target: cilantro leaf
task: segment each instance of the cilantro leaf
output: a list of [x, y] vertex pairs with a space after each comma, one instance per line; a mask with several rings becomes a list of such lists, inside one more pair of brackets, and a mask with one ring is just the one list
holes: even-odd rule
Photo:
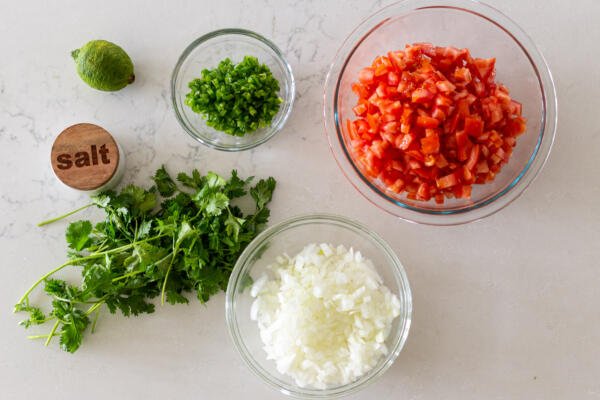
[[220, 215], [223, 210], [229, 205], [229, 198], [223, 193], [216, 193], [206, 198], [202, 203], [205, 211], [207, 215], [212, 216], [216, 216]]
[[71, 248], [77, 251], [80, 251], [87, 247], [91, 242], [90, 235], [92, 231], [92, 225], [90, 221], [82, 220], [71, 223], [67, 228], [66, 233], [66, 240], [70, 248]]
[[246, 220], [242, 218], [235, 217], [234, 215], [230, 213], [224, 223], [225, 227], [226, 234], [230, 237], [235, 241], [237, 241], [239, 237], [239, 233], [242, 226]]
[[169, 197], [173, 195], [176, 191], [177, 187], [175, 183], [170, 176], [163, 165], [156, 172], [153, 179], [160, 194], [165, 197]]
[[274, 192], [276, 186], [276, 182], [274, 178], [270, 177], [267, 179], [261, 179], [254, 187], [250, 189], [250, 193], [252, 197], [256, 203], [257, 209], [262, 209], [271, 201], [273, 192]]
[[200, 189], [204, 183], [201, 175], [198, 170], [194, 169], [192, 172], [192, 176], [187, 175], [186, 173], [180, 172], [177, 176], [177, 180], [187, 187], [193, 189]]
[[153, 210], [156, 207], [157, 203], [156, 195], [149, 191], [134, 185], [127, 185], [121, 192], [118, 197], [118, 202], [121, 206], [118, 208], [122, 213], [126, 212], [134, 217], [146, 214]]
[[238, 175], [236, 170], [232, 170], [230, 179], [228, 180], [224, 189], [224, 193], [231, 199], [238, 198], [243, 196], [247, 194], [246, 186], [253, 180], [253, 177], [250, 177], [245, 180], [240, 179]]
[[213, 172], [208, 172], [205, 178], [206, 185], [210, 188], [221, 188], [225, 186], [226, 184], [226, 180], [222, 177]]
[[29, 313], [29, 318], [25, 319], [18, 323], [28, 329], [31, 325], [37, 325], [41, 324], [45, 322], [46, 318], [44, 314], [40, 308], [23, 304], [19, 304], [15, 306], [15, 312], [25, 312]]
[[90, 323], [88, 316], [80, 310], [76, 309], [72, 309], [70, 312], [62, 316], [63, 323], [60, 336], [60, 345], [62, 349], [71, 353], [75, 352], [81, 345], [83, 337], [83, 333]]
[[114, 191], [110, 190], [109, 191], [105, 191], [91, 197], [92, 202], [98, 207], [100, 208], [104, 208], [108, 206], [111, 202], [115, 196], [116, 194]]

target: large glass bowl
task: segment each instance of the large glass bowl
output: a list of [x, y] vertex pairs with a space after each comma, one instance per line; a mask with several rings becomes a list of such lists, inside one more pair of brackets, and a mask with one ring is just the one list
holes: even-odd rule
[[[209, 33], [195, 40], [184, 50], [177, 63], [172, 74], [171, 83], [171, 97], [175, 113], [178, 121], [185, 131], [198, 141], [210, 147], [224, 151], [238, 151], [251, 149], [267, 141], [282, 129], [291, 112], [295, 95], [295, 83], [291, 68], [284, 56], [275, 44], [258, 34], [247, 30], [239, 29], [224, 29]], [[188, 86], [189, 82], [200, 77], [202, 70], [215, 68], [224, 58], [230, 58], [233, 63], [240, 63], [245, 56], [255, 56], [259, 62], [267, 65], [279, 83], [280, 87], [279, 96], [283, 100], [277, 113], [269, 126], [257, 130], [240, 137], [227, 134], [209, 127], [201, 115], [193, 112], [191, 108], [185, 104], [186, 95], [190, 90]]]
[[[272, 387], [288, 395], [306, 398], [330, 398], [354, 392], [366, 386], [386, 371], [398, 356], [406, 340], [411, 322], [412, 300], [410, 288], [403, 266], [391, 248], [376, 234], [360, 224], [339, 216], [319, 214], [291, 218], [268, 229], [262, 233], [247, 247], [238, 260], [231, 275], [226, 294], [226, 316], [228, 328], [236, 348], [249, 368], [265, 382]], [[276, 257], [284, 253], [293, 256], [303, 249], [306, 244], [322, 242], [354, 248], [372, 261], [387, 287], [398, 296], [401, 306], [401, 313], [394, 321], [391, 332], [385, 343], [390, 353], [380, 359], [378, 363], [371, 371], [352, 383], [324, 390], [298, 387], [292, 378], [278, 373], [274, 360], [267, 360], [259, 332], [258, 323], [250, 319], [250, 311], [253, 300], [248, 283], [251, 277], [255, 280], [262, 275], [268, 265], [273, 263]]]
[[[543, 57], [527, 34], [515, 23], [496, 9], [475, 1], [465, 0], [408, 0], [396, 3], [382, 9], [366, 19], [348, 36], [336, 55], [327, 76], [324, 97], [324, 120], [330, 146], [341, 169], [357, 190], [375, 205], [392, 214], [408, 221], [436, 225], [448, 225], [464, 223], [479, 219], [498, 211], [516, 199], [536, 177], [548, 158], [554, 139], [557, 121], [557, 103], [555, 89], [550, 71]], [[487, 58], [496, 57], [496, 80], [509, 88], [511, 97], [523, 104], [523, 115], [527, 120], [527, 131], [518, 138], [512, 157], [492, 183], [473, 185], [472, 199], [449, 199], [443, 204], [410, 200], [403, 194], [398, 195], [386, 190], [385, 185], [377, 179], [371, 180], [363, 175], [348, 150], [348, 137], [346, 129], [346, 120], [355, 118], [352, 111], [357, 99], [351, 88], [361, 69], [371, 64], [375, 57], [416, 42], [429, 42], [438, 46], [451, 46], [469, 49], [474, 57]]]

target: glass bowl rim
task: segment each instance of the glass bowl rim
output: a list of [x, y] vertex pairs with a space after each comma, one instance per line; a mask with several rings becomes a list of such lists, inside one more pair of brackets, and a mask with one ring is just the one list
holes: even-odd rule
[[[331, 398], [343, 396], [356, 392], [374, 382], [386, 372], [398, 356], [405, 345], [411, 326], [413, 302], [411, 289], [404, 266], [388, 243], [379, 235], [361, 223], [336, 214], [322, 213], [312, 213], [299, 215], [286, 219], [268, 228], [259, 234], [246, 248], [239, 257], [233, 269], [227, 286], [225, 306], [227, 327], [232, 341], [237, 352], [251, 371], [269, 386], [287, 395], [300, 398]], [[385, 255], [397, 286], [403, 297], [404, 301], [400, 316], [400, 323], [404, 322], [398, 333], [398, 338], [390, 348], [380, 365], [374, 368], [352, 383], [324, 390], [297, 387], [292, 384], [283, 384], [271, 374], [258, 365], [243, 342], [237, 324], [234, 302], [243, 274], [246, 270], [252, 257], [266, 241], [289, 229], [300, 226], [313, 224], [322, 223], [347, 229], [371, 241], [379, 251]], [[396, 293], [396, 287], [392, 290]]]
[[[348, 180], [361, 195], [381, 209], [408, 222], [432, 225], [454, 225], [466, 223], [481, 219], [499, 211], [518, 198], [536, 178], [548, 159], [555, 137], [558, 116], [556, 90], [551, 72], [544, 57], [531, 39], [514, 21], [498, 10], [484, 3], [473, 0], [402, 0], [387, 6], [370, 15], [351, 31], [338, 50], [329, 68], [325, 82], [323, 96], [323, 118], [329, 146], [336, 162]], [[389, 197], [366, 178], [351, 159], [343, 142], [337, 107], [337, 101], [340, 84], [347, 63], [364, 39], [395, 15], [405, 15], [424, 9], [450, 9], [469, 13], [486, 20], [502, 30], [520, 47], [535, 72], [542, 99], [542, 119], [536, 145], [524, 168], [518, 174], [506, 187], [474, 204], [452, 208], [434, 210], [411, 205]]]
[[[190, 43], [184, 50], [179, 57], [171, 74], [170, 86], [171, 92], [171, 100], [177, 121], [182, 128], [195, 140], [211, 148], [222, 151], [229, 152], [233, 152], [249, 150], [258, 146], [266, 142], [282, 129], [287, 121], [292, 111], [295, 99], [296, 88], [295, 80], [291, 66], [281, 50], [272, 41], [257, 33], [250, 30], [239, 28], [225, 28], [212, 31], [199, 37]], [[289, 93], [282, 103], [283, 113], [281, 118], [277, 125], [270, 125], [270, 132], [261, 139], [256, 141], [252, 141], [243, 145], [224, 145], [211, 141], [200, 135], [197, 135], [195, 130], [186, 123], [177, 102], [177, 93], [176, 83], [182, 66], [192, 52], [199, 46], [215, 38], [226, 35], [247, 37], [254, 39], [272, 50], [275, 58], [279, 61], [284, 68], [284, 78], [289, 87]]]

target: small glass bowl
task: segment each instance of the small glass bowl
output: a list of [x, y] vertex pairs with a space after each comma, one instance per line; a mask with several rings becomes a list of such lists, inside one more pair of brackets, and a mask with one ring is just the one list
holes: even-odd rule
[[[258, 34], [247, 30], [239, 29], [224, 29], [209, 33], [195, 40], [182, 53], [173, 71], [171, 81], [171, 97], [176, 116], [183, 129], [195, 139], [208, 146], [223, 151], [239, 151], [251, 149], [267, 141], [282, 129], [292, 110], [295, 94], [295, 83], [291, 68], [282, 53], [275, 44]], [[185, 104], [185, 97], [190, 90], [188, 86], [189, 82], [200, 77], [202, 70], [215, 68], [224, 58], [230, 58], [233, 63], [240, 63], [245, 56], [255, 56], [259, 62], [267, 65], [280, 85], [279, 96], [283, 99], [278, 112], [274, 117], [270, 125], [240, 137], [227, 134], [216, 130], [208, 126], [200, 114], [193, 112], [191, 108]]]
[[[360, 390], [380, 376], [390, 367], [400, 352], [407, 338], [411, 322], [412, 306], [411, 290], [403, 266], [391, 248], [375, 233], [358, 223], [339, 216], [324, 214], [314, 214], [295, 217], [267, 229], [251, 242], [239, 258], [231, 274], [226, 293], [226, 317], [228, 328], [236, 349], [250, 369], [270, 386], [287, 395], [305, 398], [330, 398], [345, 395]], [[261, 276], [266, 267], [274, 262], [276, 257], [284, 253], [293, 256], [309, 244], [322, 242], [354, 248], [372, 261], [386, 286], [399, 297], [402, 312], [394, 321], [390, 334], [386, 341], [389, 353], [380, 359], [376, 366], [366, 374], [350, 384], [324, 389], [303, 388], [296, 385], [293, 379], [279, 373], [273, 360], [267, 360], [257, 322], [250, 319], [250, 310], [254, 299], [250, 295], [249, 278], [256, 279]]]
[[[355, 188], [370, 201], [382, 209], [407, 221], [435, 225], [453, 225], [473, 221], [497, 212], [517, 198], [537, 176], [548, 158], [554, 139], [557, 122], [557, 102], [554, 84], [550, 71], [543, 57], [527, 34], [515, 23], [496, 9], [478, 2], [469, 0], [406, 0], [387, 6], [366, 19], [347, 37], [335, 57], [327, 76], [324, 95], [324, 120], [330, 147], [339, 166]], [[527, 120], [527, 131], [519, 137], [511, 158], [492, 182], [481, 185], [473, 185], [471, 199], [446, 199], [444, 204], [411, 200], [404, 194], [396, 194], [388, 190], [383, 182], [365, 177], [353, 159], [348, 148], [349, 141], [345, 121], [355, 119], [352, 109], [356, 103], [356, 97], [351, 88], [362, 68], [371, 64], [375, 57], [416, 42], [428, 42], [438, 46], [451, 46], [469, 49], [474, 57], [487, 58], [496, 57], [496, 81], [505, 84], [513, 98], [523, 104], [523, 115]]]

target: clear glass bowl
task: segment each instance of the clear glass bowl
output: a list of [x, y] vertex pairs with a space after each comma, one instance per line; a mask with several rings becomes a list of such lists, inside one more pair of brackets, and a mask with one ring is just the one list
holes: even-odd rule
[[[173, 71], [171, 81], [171, 97], [177, 119], [185, 131], [198, 141], [210, 147], [224, 151], [239, 151], [253, 148], [267, 141], [282, 129], [291, 112], [295, 95], [295, 83], [291, 68], [282, 53], [275, 44], [258, 34], [247, 30], [237, 29], [224, 29], [209, 33], [197, 39], [186, 48], [180, 57]], [[224, 58], [229, 58], [235, 63], [240, 63], [246, 55], [254, 56], [262, 63], [266, 64], [280, 84], [279, 96], [283, 99], [279, 110], [268, 127], [258, 129], [241, 137], [230, 135], [216, 130], [208, 126], [202, 116], [194, 112], [185, 103], [186, 94], [190, 91], [188, 86], [189, 82], [201, 76], [201, 70], [215, 68]]]
[[[554, 139], [557, 121], [557, 101], [553, 79], [545, 60], [532, 41], [520, 27], [506, 16], [492, 7], [471, 0], [406, 0], [387, 6], [366, 19], [346, 39], [336, 55], [327, 76], [324, 97], [324, 120], [330, 146], [337, 163], [355, 188], [370, 201], [384, 210], [407, 221], [436, 225], [450, 225], [464, 223], [482, 218], [498, 211], [516, 199], [536, 177], [548, 158]], [[449, 199], [443, 204], [410, 200], [403, 194], [389, 193], [382, 182], [366, 178], [355, 164], [347, 149], [346, 119], [355, 119], [352, 108], [356, 103], [356, 96], [351, 90], [351, 84], [357, 80], [359, 70], [371, 64], [375, 57], [416, 42], [429, 42], [435, 45], [468, 48], [473, 56], [483, 58], [496, 57], [497, 81], [507, 86], [512, 97], [523, 104], [523, 114], [527, 121], [527, 132], [518, 138], [512, 157], [492, 183], [473, 185], [472, 199]]]
[[[226, 294], [226, 316], [228, 328], [235, 346], [250, 369], [269, 385], [285, 394], [306, 398], [331, 398], [351, 393], [361, 389], [383, 374], [392, 364], [400, 352], [407, 338], [411, 321], [412, 305], [411, 291], [403, 266], [391, 248], [376, 234], [360, 224], [339, 216], [323, 214], [316, 214], [296, 217], [280, 223], [266, 230], [250, 243], [238, 260], [231, 275]], [[373, 262], [387, 287], [398, 296], [401, 306], [401, 314], [395, 320], [390, 334], [386, 342], [389, 352], [371, 371], [352, 383], [323, 390], [297, 387], [293, 379], [277, 372], [274, 360], [267, 360], [256, 321], [250, 320], [250, 310], [253, 300], [249, 293], [248, 277], [255, 279], [259, 277], [268, 265], [274, 262], [276, 257], [284, 253], [291, 255], [297, 254], [306, 244], [322, 242], [351, 246]]]

